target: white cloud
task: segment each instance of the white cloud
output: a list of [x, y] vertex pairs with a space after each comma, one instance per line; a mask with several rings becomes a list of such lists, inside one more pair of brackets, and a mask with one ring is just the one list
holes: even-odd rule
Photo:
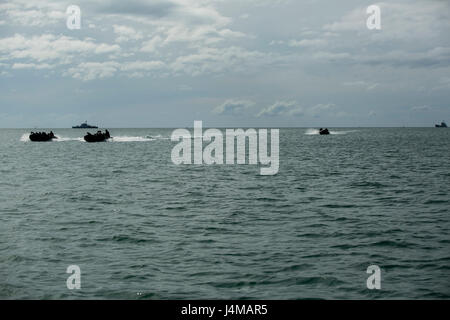
[[133, 61], [120, 63], [116, 61], [107, 61], [105, 62], [83, 62], [74, 67], [69, 68], [65, 74], [74, 78], [86, 81], [107, 78], [122, 74], [132, 78], [148, 76], [153, 71], [162, 69], [166, 65], [161, 61]]
[[348, 65], [361, 64], [369, 65], [373, 66], [384, 65], [395, 67], [420, 68], [439, 67], [445, 67], [450, 66], [450, 47], [436, 47], [426, 50], [414, 52], [407, 50], [386, 50], [383, 52], [368, 52], [363, 54], [344, 52], [329, 52], [321, 51], [314, 54], [313, 57], [319, 60], [325, 60], [331, 62], [347, 63]]
[[267, 107], [262, 109], [257, 115], [257, 117], [266, 116], [284, 116], [301, 115], [304, 111], [302, 107], [298, 105], [296, 101], [279, 101]]
[[52, 25], [63, 22], [66, 17], [65, 11], [66, 7], [56, 2], [48, 1], [28, 0], [30, 1], [17, 0], [6, 3], [0, 3], [0, 14], [4, 14], [6, 21], [9, 25], [18, 25], [32, 27], [41, 27], [49, 25]]
[[151, 39], [143, 43], [141, 50], [143, 52], [155, 52], [159, 46], [160, 46], [163, 44], [163, 40], [158, 34]]
[[122, 64], [120, 68], [121, 70], [126, 71], [134, 70], [147, 71], [157, 70], [162, 68], [166, 65], [161, 61], [134, 61], [130, 62], [127, 62]]
[[359, 7], [351, 11], [339, 20], [335, 22], [324, 25], [323, 29], [327, 31], [340, 33], [345, 32], [350, 32], [356, 35], [363, 35], [366, 41], [371, 43], [383, 41], [399, 40], [404, 41], [415, 41], [419, 39], [427, 40], [435, 38], [440, 34], [436, 31], [448, 29], [449, 5], [447, 1], [427, 1], [426, 5], [420, 2], [379, 2], [374, 4], [379, 6], [381, 10], [381, 31], [377, 32], [367, 30], [366, 22], [368, 15], [366, 12], [366, 7]]
[[235, 100], [231, 99], [226, 101], [222, 104], [218, 106], [214, 109], [213, 110], [214, 113], [224, 115], [239, 115], [241, 114], [247, 109], [255, 104], [254, 102], [247, 100]]
[[39, 69], [37, 70], [44, 69], [50, 69], [54, 67], [50, 65], [45, 63], [43, 64], [25, 63], [15, 63], [12, 65], [12, 69]]
[[308, 112], [312, 114], [312, 115], [316, 115], [321, 113], [325, 111], [328, 112], [333, 110], [337, 107], [335, 106], [337, 105], [329, 103], [327, 104], [318, 104], [308, 109]]
[[327, 41], [323, 39], [305, 39], [301, 40], [293, 40], [289, 41], [289, 46], [292, 47], [314, 47], [323, 46], [327, 44]]
[[256, 65], [266, 58], [266, 55], [260, 52], [247, 50], [239, 47], [229, 47], [227, 48], [203, 48], [197, 51], [196, 53], [178, 57], [170, 66], [173, 72], [178, 73], [184, 73], [196, 76], [205, 73], [214, 73], [226, 71], [247, 69], [253, 65]]
[[112, 77], [116, 73], [120, 66], [120, 64], [116, 62], [112, 61], [105, 62], [90, 62], [80, 63], [77, 67], [69, 68], [67, 74], [74, 78], [84, 80], [84, 81], [93, 80], [97, 78], [103, 78]]
[[89, 39], [85, 40], [80, 40], [65, 36], [57, 36], [50, 34], [46, 34], [38, 36], [27, 37], [20, 34], [15, 34], [14, 36], [0, 39], [0, 52], [6, 55], [6, 59], [31, 59], [39, 62], [47, 60], [59, 60], [62, 62], [70, 60], [75, 56], [81, 54], [99, 54], [110, 53], [120, 51], [119, 45], [111, 45], [103, 43], [96, 43]]
[[342, 111], [338, 113], [336, 109], [336, 105], [331, 103], [325, 104], [317, 104], [313, 106], [309, 107], [303, 107], [299, 105], [296, 101], [279, 101], [267, 107], [262, 109], [257, 115], [257, 117], [266, 116], [274, 117], [281, 116], [308, 116], [317, 117], [323, 114], [333, 113], [336, 115], [343, 115]]
[[121, 42], [134, 41], [139, 40], [143, 38], [142, 32], [138, 32], [133, 28], [128, 26], [122, 25], [113, 25], [113, 27], [114, 33], [118, 35], [117, 39], [116, 37], [116, 42]]

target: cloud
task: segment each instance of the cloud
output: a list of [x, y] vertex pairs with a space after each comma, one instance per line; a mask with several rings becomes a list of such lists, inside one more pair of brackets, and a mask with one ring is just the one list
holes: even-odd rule
[[149, 71], [161, 69], [161, 68], [165, 67], [165, 63], [161, 61], [130, 61], [132, 62], [128, 62], [121, 64], [120, 69], [124, 71], [137, 70]]
[[234, 70], [245, 70], [264, 61], [267, 56], [261, 52], [251, 51], [238, 47], [232, 46], [234, 47], [222, 48], [204, 48], [200, 49], [195, 53], [178, 57], [170, 66], [172, 71], [176, 73], [183, 73], [196, 76], [206, 73], [215, 73]]
[[170, 1], [154, 0], [150, 1], [140, 0], [116, 1], [110, 0], [106, 0], [101, 3], [97, 4], [95, 10], [99, 13], [113, 14], [122, 15], [126, 15], [149, 16], [155, 18], [167, 16], [171, 14], [178, 6], [176, 2]]
[[179, 0], [163, 1], [159, 0], [155, 1], [134, 0], [126, 3], [118, 1], [110, 1], [103, 5], [97, 6], [95, 10], [100, 14], [103, 24], [105, 19], [111, 16], [116, 20], [120, 19], [139, 26], [140, 30], [146, 30], [152, 40], [146, 40], [142, 47], [142, 52], [154, 52], [159, 45], [167, 46], [174, 43], [185, 42], [191, 47], [195, 47], [200, 48], [229, 39], [243, 37], [244, 33], [232, 30], [228, 27], [232, 21], [230, 18], [223, 15], [212, 5], [213, 1], [197, 0]]
[[54, 67], [50, 65], [45, 63], [43, 64], [25, 63], [15, 63], [12, 65], [12, 69], [35, 69], [39, 70], [42, 69], [50, 69]]
[[143, 43], [143, 44], [140, 50], [142, 52], [155, 52], [159, 46], [160, 46], [163, 44], [163, 40], [158, 34], [151, 39]]
[[366, 29], [366, 20], [368, 16], [366, 13], [366, 8], [359, 7], [354, 9], [343, 17], [338, 21], [323, 25], [323, 29], [330, 32], [355, 31], [361, 31]]
[[335, 62], [344, 63], [348, 65], [363, 64], [365, 65], [376, 66], [382, 65], [399, 68], [417, 68], [440, 67], [446, 67], [450, 66], [450, 47], [436, 47], [425, 51], [416, 52], [400, 50], [396, 50], [390, 51], [386, 50], [382, 53], [372, 52], [374, 53], [369, 52], [365, 54], [352, 54], [345, 52], [326, 52], [322, 51], [314, 54], [313, 57], [318, 60], [324, 60], [330, 62]]
[[308, 112], [313, 115], [316, 115], [321, 114], [324, 112], [329, 112], [333, 110], [335, 110], [336, 106], [335, 104], [329, 103], [327, 104], [319, 104], [315, 105], [308, 109]]
[[[58, 88], [73, 85], [73, 78], [82, 81], [93, 81], [89, 85], [93, 92], [106, 78], [112, 94], [102, 100], [115, 99], [115, 95], [130, 95], [136, 105], [148, 105], [149, 90], [172, 93], [158, 95], [158, 105], [166, 107], [180, 100], [180, 107], [174, 107], [176, 117], [183, 121], [198, 108], [211, 108], [223, 124], [231, 119], [219, 115], [229, 115], [242, 122], [252, 119], [258, 124], [306, 124], [318, 116], [321, 123], [326, 119], [340, 125], [364, 124], [370, 109], [377, 112], [376, 120], [394, 124], [396, 106], [406, 106], [407, 111], [419, 100], [421, 104], [434, 106], [433, 113], [446, 112], [450, 82], [448, 75], [450, 68], [450, 5], [448, 1], [398, 0], [380, 0], [382, 30], [372, 31], [365, 26], [367, 15], [364, 4], [356, 1], [325, 1], [321, 7], [316, 0], [299, 1], [253, 0], [132, 0], [125, 3], [119, 0], [86, 1], [78, 0], [75, 4], [81, 7], [81, 30], [67, 30], [65, 10], [69, 2], [50, 0], [0, 0], [0, 77], [9, 84], [1, 88], [1, 104], [4, 109], [22, 104], [21, 98], [40, 100], [39, 94], [12, 94], [7, 92], [9, 87], [24, 88], [21, 82], [29, 74], [42, 79], [46, 86], [58, 100], [64, 99], [68, 93]], [[352, 116], [338, 118], [342, 110], [321, 98], [338, 100]], [[244, 98], [258, 96], [258, 109]], [[373, 99], [375, 91], [383, 92], [382, 100]], [[140, 81], [122, 81], [138, 77], [151, 78]], [[299, 15], [294, 13], [306, 13], [299, 24]], [[421, 114], [409, 111], [411, 118]], [[236, 98], [219, 100], [225, 95]], [[48, 100], [41, 103], [51, 109]], [[141, 84], [150, 83], [156, 84], [149, 87]], [[221, 101], [211, 106], [211, 101]]]
[[161, 61], [133, 61], [120, 63], [116, 61], [107, 61], [105, 62], [84, 62], [79, 64], [75, 67], [69, 68], [65, 74], [74, 78], [86, 81], [97, 79], [109, 78], [118, 74], [121, 73], [130, 77], [142, 77], [151, 73], [151, 71], [159, 70], [165, 67], [165, 64]]
[[[365, 7], [353, 8], [336, 21], [323, 25], [321, 33], [317, 34], [311, 45], [327, 42], [327, 49], [317, 52], [312, 56], [316, 59], [333, 63], [339, 63], [349, 65], [363, 64], [375, 67], [382, 65], [397, 68], [413, 68], [446, 67], [450, 66], [450, 43], [444, 39], [450, 30], [450, 5], [448, 1], [429, 1], [425, 4], [421, 1], [395, 2], [396, 1], [374, 3], [381, 7], [381, 30], [375, 31], [367, 29], [366, 22], [368, 15]], [[301, 41], [292, 40], [290, 46], [302, 46]]]
[[116, 42], [121, 42], [134, 41], [142, 39], [143, 37], [142, 33], [137, 31], [133, 28], [128, 26], [122, 25], [113, 25], [114, 33], [118, 35], [117, 39], [116, 37]]
[[415, 106], [410, 109], [411, 111], [420, 112], [429, 111], [433, 109], [430, 106], [426, 105], [421, 105], [423, 106]]
[[18, 0], [5, 3], [0, 3], [0, 14], [3, 14], [6, 20], [9, 25], [19, 25], [33, 27], [41, 27], [58, 23], [62, 21], [66, 18], [65, 7], [58, 4], [58, 3], [38, 1], [16, 1]]
[[302, 107], [298, 106], [296, 101], [279, 101], [267, 107], [262, 109], [257, 115], [257, 117], [266, 116], [272, 117], [279, 116], [286, 116], [299, 115], [303, 114], [304, 111]]
[[[237, 45], [222, 45], [227, 41], [232, 41], [246, 37], [245, 33], [231, 29], [232, 19], [221, 14], [214, 5], [215, 1], [203, 0], [185, 0], [157, 1], [132, 0], [126, 4], [118, 0], [110, 0], [96, 3], [83, 1], [79, 3], [82, 15], [82, 29], [76, 33], [71, 32], [71, 36], [50, 32], [40, 33], [38, 28], [11, 35], [0, 39], [0, 48], [1, 60], [11, 63], [28, 64], [28, 69], [43, 68], [43, 62], [50, 64], [63, 75], [71, 75], [78, 79], [87, 80], [109, 77], [120, 72], [132, 77], [150, 75], [148, 71], [167, 68], [161, 76], [166, 76], [168, 72], [177, 75], [184, 74], [192, 76], [218, 72], [242, 70], [263, 61], [264, 54], [255, 50], [249, 50]], [[5, 23], [42, 27], [58, 22], [65, 32], [66, 6], [58, 2], [34, 0], [14, 0], [10, 3], [0, 3], [0, 12], [9, 20]], [[90, 38], [96, 35], [104, 39], [111, 39], [111, 30], [115, 42], [100, 41]], [[136, 67], [131, 68], [133, 61], [127, 61], [134, 57], [134, 66], [142, 66], [143, 71]], [[86, 34], [86, 30], [91, 37], [75, 38], [81, 34]], [[105, 34], [100, 35], [91, 29], [97, 29]], [[96, 27], [110, 24], [112, 28]], [[156, 64], [152, 61], [149, 65], [148, 60], [158, 60]], [[143, 66], [140, 61], [147, 61]], [[86, 68], [92, 67], [91, 71]]]
[[291, 47], [314, 47], [323, 46], [327, 44], [327, 41], [324, 39], [304, 39], [302, 40], [290, 40], [288, 45]]
[[116, 62], [112, 61], [106, 62], [89, 62], [81, 63], [76, 67], [71, 68], [67, 71], [67, 75], [69, 75], [76, 79], [85, 80], [83, 81], [93, 80], [97, 78], [103, 78], [112, 77], [116, 73], [120, 66], [120, 64]]
[[363, 88], [368, 91], [374, 90], [376, 88], [381, 84], [378, 83], [368, 82], [361, 80], [357, 81], [353, 81], [345, 82], [342, 84], [345, 86], [359, 88]]
[[6, 59], [31, 59], [39, 62], [49, 60], [58, 60], [62, 62], [70, 60], [74, 57], [83, 54], [99, 54], [112, 53], [120, 51], [119, 45], [111, 45], [104, 43], [95, 43], [90, 39], [80, 40], [65, 36], [57, 36], [50, 34], [45, 34], [38, 36], [27, 37], [20, 34], [15, 34], [14, 36], [0, 39], [0, 52], [6, 55]]
[[343, 112], [338, 113], [336, 109], [336, 105], [331, 103], [325, 104], [317, 104], [313, 106], [309, 107], [303, 107], [299, 105], [296, 101], [279, 101], [267, 107], [262, 109], [257, 115], [257, 117], [266, 116], [272, 117], [283, 116], [307, 116], [316, 117], [320, 116], [325, 113], [328, 114], [333, 113], [340, 116], [344, 114]]
[[241, 114], [247, 109], [255, 104], [254, 102], [247, 100], [235, 100], [231, 99], [226, 101], [222, 104], [216, 107], [213, 111], [213, 113], [224, 115], [239, 115]]
[[356, 59], [363, 63], [373, 65], [389, 65], [395, 67], [409, 67], [414, 68], [433, 67], [440, 66], [445, 67], [450, 66], [450, 47], [436, 47], [426, 51], [418, 52], [414, 52], [398, 50], [387, 52], [383, 55], [374, 55], [366, 57], [360, 56]]
[[335, 61], [339, 60], [340, 61], [350, 61], [353, 57], [350, 53], [344, 52], [332, 52], [320, 51], [313, 54], [313, 58], [320, 60]]
[[371, 43], [378, 42], [383, 42], [395, 40], [408, 41], [414, 41], [419, 38], [424, 39], [433, 39], [439, 34], [439, 30], [444, 30], [448, 27], [449, 9], [449, 5], [448, 1], [427, 1], [426, 6], [422, 1], [393, 2], [379, 2], [374, 4], [379, 6], [381, 10], [381, 24], [382, 30], [379, 32], [368, 31], [366, 25], [366, 21], [369, 15], [365, 12], [367, 7], [359, 7], [352, 10], [338, 21], [324, 25], [323, 29], [327, 31], [336, 32], [350, 32], [362, 35]]
[[450, 77], [449, 77], [446, 76], [439, 79], [439, 83], [438, 85], [433, 87], [432, 90], [437, 90], [446, 89], [444, 90], [450, 89]]

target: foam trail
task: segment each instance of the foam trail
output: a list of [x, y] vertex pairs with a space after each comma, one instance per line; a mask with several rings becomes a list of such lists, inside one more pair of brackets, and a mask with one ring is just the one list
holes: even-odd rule
[[330, 131], [330, 134], [341, 135], [349, 133], [359, 131], [357, 130], [349, 130], [347, 131]]
[[148, 137], [132, 136], [113, 136], [111, 140], [113, 142], [147, 142], [156, 140], [156, 139]]
[[26, 133], [22, 135], [20, 139], [21, 142], [25, 142], [30, 141], [29, 136], [31, 134]]
[[317, 135], [319, 134], [319, 130], [317, 129], [307, 129], [305, 133], [307, 135], [314, 135], [318, 134]]
[[148, 135], [144, 138], [156, 140], [159, 139], [164, 140], [168, 140], [171, 138], [169, 137], [165, 137], [161, 135], [156, 135], [154, 136]]
[[77, 141], [84, 142], [84, 139], [82, 137], [78, 137], [74, 138], [58, 136], [57, 134], [58, 139], [54, 139], [53, 141], [60, 142]]

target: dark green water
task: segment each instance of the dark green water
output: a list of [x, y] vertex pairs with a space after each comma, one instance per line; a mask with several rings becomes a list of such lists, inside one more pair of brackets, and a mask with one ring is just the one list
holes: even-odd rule
[[[65, 138], [58, 142], [34, 143], [25, 140], [23, 135], [31, 130], [0, 130], [0, 298], [51, 299], [71, 298], [172, 299], [222, 298], [227, 299], [295, 299], [302, 298], [351, 299], [450, 298], [450, 161], [450, 130], [429, 128], [334, 129], [335, 135], [319, 136], [306, 129], [280, 129], [280, 170], [277, 176], [261, 176], [257, 166], [174, 166], [171, 161], [171, 150], [174, 145], [169, 139], [172, 129], [110, 129], [116, 141], [91, 145], [78, 140], [85, 131], [66, 129], [54, 130], [56, 135]], [[368, 290], [366, 268], [374, 263], [382, 269], [381, 290]], [[68, 290], [66, 268], [73, 263], [81, 267], [81, 290]]]

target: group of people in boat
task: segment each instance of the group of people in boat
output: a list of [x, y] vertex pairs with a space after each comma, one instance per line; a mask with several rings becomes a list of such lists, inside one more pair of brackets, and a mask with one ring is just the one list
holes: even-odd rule
[[42, 132], [31, 132], [31, 133], [29, 137], [31, 141], [49, 141], [53, 139], [57, 139], [57, 138], [51, 130], [50, 133]]
[[[108, 130], [105, 130], [105, 134], [99, 130], [96, 134], [92, 134], [88, 132], [86, 136], [84, 136], [84, 140], [88, 142], [101, 142], [111, 138], [110, 134]], [[50, 133], [42, 132], [31, 132], [29, 138], [32, 141], [50, 141], [53, 139], [57, 139], [57, 138], [51, 130]]]
[[322, 135], [327, 135], [331, 133], [329, 131], [326, 127], [325, 129], [321, 128], [319, 130], [319, 134]]
[[99, 130], [99, 131], [96, 132], [98, 133], [92, 134], [89, 132], [88, 131], [86, 136], [84, 136], [84, 140], [87, 142], [100, 142], [105, 141], [110, 138], [111, 138], [110, 134], [108, 130], [105, 130], [105, 133], [104, 133]]

